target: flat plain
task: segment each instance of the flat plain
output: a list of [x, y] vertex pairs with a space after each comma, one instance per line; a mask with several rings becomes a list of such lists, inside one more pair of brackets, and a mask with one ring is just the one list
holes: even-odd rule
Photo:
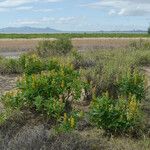
[[[79, 50], [83, 50], [90, 49], [88, 50], [99, 49], [103, 49], [120, 48], [124, 48], [128, 46], [132, 43], [135, 42], [147, 41], [148, 43], [150, 40], [150, 38], [73, 38], [72, 40], [73, 46]], [[35, 38], [33, 39], [0, 39], [0, 52], [13, 51], [26, 51], [35, 49], [37, 45], [40, 41], [47, 40], [56, 40], [53, 38]]]

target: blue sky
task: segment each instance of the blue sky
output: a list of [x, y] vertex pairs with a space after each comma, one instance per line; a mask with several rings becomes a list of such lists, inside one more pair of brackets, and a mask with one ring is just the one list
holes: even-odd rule
[[131, 30], [135, 29], [146, 30], [150, 24], [150, 16], [149, 18], [150, 10], [150, 0], [0, 0], [0, 28], [11, 26], [12, 27], [28, 26], [37, 27], [48, 27], [66, 31], [85, 31], [89, 30], [89, 31], [112, 30]]

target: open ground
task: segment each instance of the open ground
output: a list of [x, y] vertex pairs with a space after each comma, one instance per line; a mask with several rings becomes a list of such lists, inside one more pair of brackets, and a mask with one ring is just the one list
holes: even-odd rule
[[[80, 51], [90, 50], [107, 49], [124, 48], [128, 47], [131, 43], [137, 42], [139, 43], [143, 41], [148, 42], [150, 41], [150, 38], [73, 38], [72, 41], [74, 48]], [[11, 56], [17, 56], [27, 51], [31, 51], [35, 49], [39, 42], [45, 40], [56, 40], [53, 38], [37, 38], [35, 39], [0, 39], [0, 55], [8, 57]]]

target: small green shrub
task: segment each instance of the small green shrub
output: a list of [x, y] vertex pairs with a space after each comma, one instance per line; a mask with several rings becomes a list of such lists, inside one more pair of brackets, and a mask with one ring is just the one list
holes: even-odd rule
[[118, 83], [119, 89], [120, 94], [125, 96], [128, 97], [130, 95], [135, 95], [137, 100], [141, 101], [141, 100], [145, 98], [145, 78], [144, 74], [140, 73], [137, 69], [129, 69], [127, 73], [123, 75], [124, 76], [120, 78], [122, 79], [119, 79]]
[[78, 122], [81, 118], [82, 120], [84, 116], [84, 113], [81, 111], [76, 111], [74, 110], [70, 113], [64, 113], [63, 117], [60, 118], [58, 126], [56, 126], [56, 130], [58, 133], [63, 132], [69, 132], [75, 129], [76, 129]]
[[128, 133], [137, 129], [137, 125], [138, 127], [140, 124], [140, 119], [141, 117], [139, 104], [135, 97], [136, 96], [129, 97], [131, 98], [127, 100], [125, 99], [120, 97], [119, 99], [115, 100], [110, 99], [108, 96], [109, 95], [104, 95], [101, 97], [97, 98], [92, 101], [90, 109], [90, 116], [91, 122], [95, 124], [98, 128], [102, 128], [103, 129], [107, 132], [112, 133]]
[[[43, 71], [45, 67], [43, 62], [38, 56], [34, 54], [35, 55], [27, 56], [25, 57], [24, 72], [25, 74], [32, 75], [30, 74], [35, 74], [42, 71], [42, 69]], [[23, 61], [22, 63], [24, 63]]]
[[63, 38], [56, 40], [52, 41], [48, 41], [48, 40], [40, 42], [38, 46], [37, 47], [37, 52], [39, 56], [43, 57], [47, 57], [55, 55], [65, 55], [70, 52], [71, 52], [71, 51], [73, 47], [72, 42], [71, 44], [71, 40], [64, 38]]
[[23, 70], [24, 73], [28, 75], [36, 74], [41, 72], [42, 71], [57, 69], [57, 70], [60, 69], [61, 66], [59, 64], [57, 60], [58, 59], [43, 59], [39, 58], [36, 54], [31, 54], [33, 55], [28, 56], [30, 55], [22, 55], [19, 59], [20, 65], [22, 66]]
[[71, 44], [71, 40], [64, 38], [62, 38], [55, 41], [55, 45], [56, 51], [59, 52], [57, 53], [61, 55], [65, 55], [70, 52], [71, 52], [71, 51], [73, 47], [72, 42]]

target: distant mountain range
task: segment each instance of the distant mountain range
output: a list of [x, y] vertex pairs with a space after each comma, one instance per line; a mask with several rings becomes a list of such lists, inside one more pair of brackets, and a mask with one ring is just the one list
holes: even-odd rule
[[140, 30], [122, 31], [102, 31], [104, 30], [98, 31], [62, 31], [50, 28], [49, 27], [45, 28], [39, 28], [24, 26], [26, 27], [8, 27], [0, 29], [0, 33], [4, 33], [8, 34], [13, 33], [20, 34], [18, 33], [22, 34], [20, 33], [25, 34], [35, 34], [33, 33], [37, 34], [40, 33], [38, 34], [43, 33], [145, 33], [148, 31]]
[[0, 33], [25, 33], [23, 34], [32, 33], [56, 33], [61, 32], [61, 31], [50, 28], [46, 27], [48, 28], [41, 28], [27, 27], [8, 27], [0, 29]]

